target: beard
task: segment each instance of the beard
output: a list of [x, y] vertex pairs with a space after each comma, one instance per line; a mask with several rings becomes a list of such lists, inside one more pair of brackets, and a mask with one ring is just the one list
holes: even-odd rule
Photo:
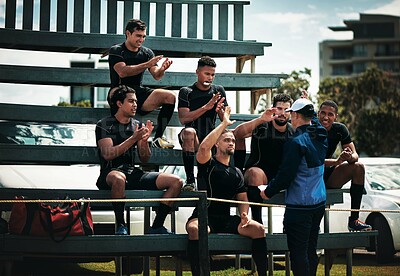
[[284, 121], [277, 120], [279, 119], [278, 118], [274, 119], [275, 123], [279, 126], [285, 126], [287, 124], [288, 120], [289, 119], [285, 119]]
[[225, 154], [231, 156], [235, 155], [234, 154], [234, 149], [226, 149], [224, 153]]

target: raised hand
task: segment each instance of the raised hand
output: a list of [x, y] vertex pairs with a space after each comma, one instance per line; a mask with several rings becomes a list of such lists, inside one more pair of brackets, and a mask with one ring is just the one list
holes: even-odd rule
[[147, 130], [147, 132], [143, 135], [141, 140], [146, 141], [147, 141], [151, 134], [154, 128], [153, 123], [149, 120], [147, 120], [146, 125], [143, 127], [141, 128], [146, 128]]
[[160, 68], [163, 71], [165, 71], [170, 67], [173, 62], [172, 60], [171, 60], [167, 57], [162, 64]]
[[225, 110], [225, 104], [224, 106], [225, 97], [222, 97], [218, 102], [216, 107], [216, 111], [217, 113], [222, 112], [226, 111]]
[[138, 124], [136, 124], [134, 132], [132, 136], [132, 139], [136, 142], [137, 142], [143, 139], [143, 137], [149, 136], [150, 135], [149, 130], [143, 123], [141, 128], [140, 129]]
[[231, 108], [230, 106], [226, 106], [225, 108], [224, 117], [223, 115], [223, 120], [222, 122], [226, 124], [228, 126], [229, 126], [235, 123], [237, 121], [233, 120], [233, 121], [230, 120]]
[[157, 64], [163, 57], [163, 55], [159, 55], [154, 57], [148, 61], [147, 62], [147, 67], [150, 68], [157, 65]]
[[263, 121], [265, 122], [269, 122], [278, 117], [278, 116], [274, 114], [277, 112], [277, 108], [273, 107], [272, 108], [268, 108], [263, 112], [261, 116], [260, 116]]
[[212, 98], [210, 100], [205, 106], [207, 110], [211, 110], [215, 105], [221, 98], [221, 96], [219, 92], [215, 94], [214, 94]]

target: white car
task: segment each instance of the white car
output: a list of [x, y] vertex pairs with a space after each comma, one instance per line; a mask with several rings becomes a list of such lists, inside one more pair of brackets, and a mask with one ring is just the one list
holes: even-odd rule
[[[400, 169], [400, 158], [390, 158], [377, 157], [373, 158], [360, 158], [359, 161], [365, 165], [366, 175], [365, 189], [366, 193], [363, 197], [360, 210], [365, 210], [368, 212], [360, 212], [360, 220], [364, 221], [375, 229], [379, 231], [377, 242], [377, 249], [374, 244], [367, 250], [372, 251], [376, 251], [376, 255], [378, 262], [386, 262], [391, 260], [396, 252], [400, 251]], [[340, 232], [347, 231], [348, 218], [350, 214], [349, 211], [339, 212], [330, 212], [330, 232]], [[344, 204], [335, 204], [330, 208], [345, 209], [350, 209], [350, 205], [351, 201], [349, 193], [344, 193]], [[350, 189], [350, 183], [347, 183], [343, 188]]]

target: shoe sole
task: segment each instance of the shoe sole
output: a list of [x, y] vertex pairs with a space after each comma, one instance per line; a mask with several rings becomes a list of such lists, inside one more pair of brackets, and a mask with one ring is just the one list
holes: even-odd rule
[[360, 229], [361, 230], [352, 229], [348, 228], [349, 231], [352, 232], [364, 232], [371, 231], [374, 229], [370, 228]]
[[194, 191], [195, 189], [196, 188], [192, 187], [188, 186], [190, 187], [183, 187], [182, 190], [185, 191]]

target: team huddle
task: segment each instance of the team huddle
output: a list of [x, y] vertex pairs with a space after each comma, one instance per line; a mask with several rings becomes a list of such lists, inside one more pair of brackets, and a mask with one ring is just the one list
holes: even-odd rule
[[[239, 125], [233, 130], [228, 129], [235, 122], [230, 119], [231, 112], [223, 86], [214, 84], [217, 65], [211, 57], [203, 56], [198, 61], [196, 72], [197, 82], [181, 88], [178, 95], [178, 115], [183, 128], [178, 136], [186, 175], [186, 183], [176, 175], [157, 172], [145, 172], [135, 166], [136, 153], [141, 163], [146, 163], [151, 155], [151, 147], [166, 148], [175, 147], [163, 135], [175, 109], [176, 97], [174, 92], [164, 89], [154, 89], [142, 86], [143, 73], [148, 70], [155, 80], [161, 79], [173, 61], [163, 56], [155, 56], [152, 50], [142, 45], [146, 36], [146, 24], [142, 21], [134, 19], [127, 23], [125, 31], [126, 42], [112, 46], [109, 52], [109, 62], [111, 86], [107, 99], [110, 106], [110, 115], [96, 124], [96, 138], [101, 167], [97, 185], [99, 189], [109, 189], [113, 199], [125, 199], [125, 190], [165, 190], [163, 198], [176, 198], [181, 191], [206, 190], [209, 197], [261, 203], [285, 189], [286, 207], [283, 224], [287, 238], [294, 275], [315, 275], [318, 263], [316, 248], [320, 223], [325, 211], [326, 189], [340, 188], [350, 180], [351, 209], [360, 209], [364, 186], [364, 166], [358, 162], [357, 151], [346, 126], [337, 122], [338, 108], [336, 103], [329, 100], [322, 103], [317, 112], [305, 92], [301, 98], [294, 101], [287, 94], [277, 94], [273, 99], [273, 106], [267, 109], [257, 118]], [[247, 204], [239, 204], [239, 215], [230, 215], [230, 203], [211, 202], [208, 206], [208, 232], [213, 233], [234, 233], [252, 238], [252, 256], [257, 268], [258, 275], [267, 275], [267, 247], [261, 207]], [[188, 236], [188, 255], [193, 275], [200, 275], [198, 241], [198, 222], [197, 211], [195, 208], [186, 225]], [[148, 234], [172, 234], [163, 224], [171, 209], [173, 202], [166, 201], [161, 202]], [[112, 204], [115, 213], [116, 235], [128, 235], [124, 216], [125, 203], [119, 201]], [[142, 122], [134, 118], [136, 113], [144, 115], [160, 107], [154, 138], [149, 142], [154, 127], [151, 121]], [[350, 231], [364, 231], [372, 228], [358, 219], [358, 212], [352, 211], [347, 225]], [[251, 138], [250, 156], [246, 162], [245, 138]], [[340, 142], [342, 149], [337, 158], [333, 157]], [[198, 167], [197, 179], [194, 172], [195, 159]], [[221, 123], [216, 125], [217, 115]]]

